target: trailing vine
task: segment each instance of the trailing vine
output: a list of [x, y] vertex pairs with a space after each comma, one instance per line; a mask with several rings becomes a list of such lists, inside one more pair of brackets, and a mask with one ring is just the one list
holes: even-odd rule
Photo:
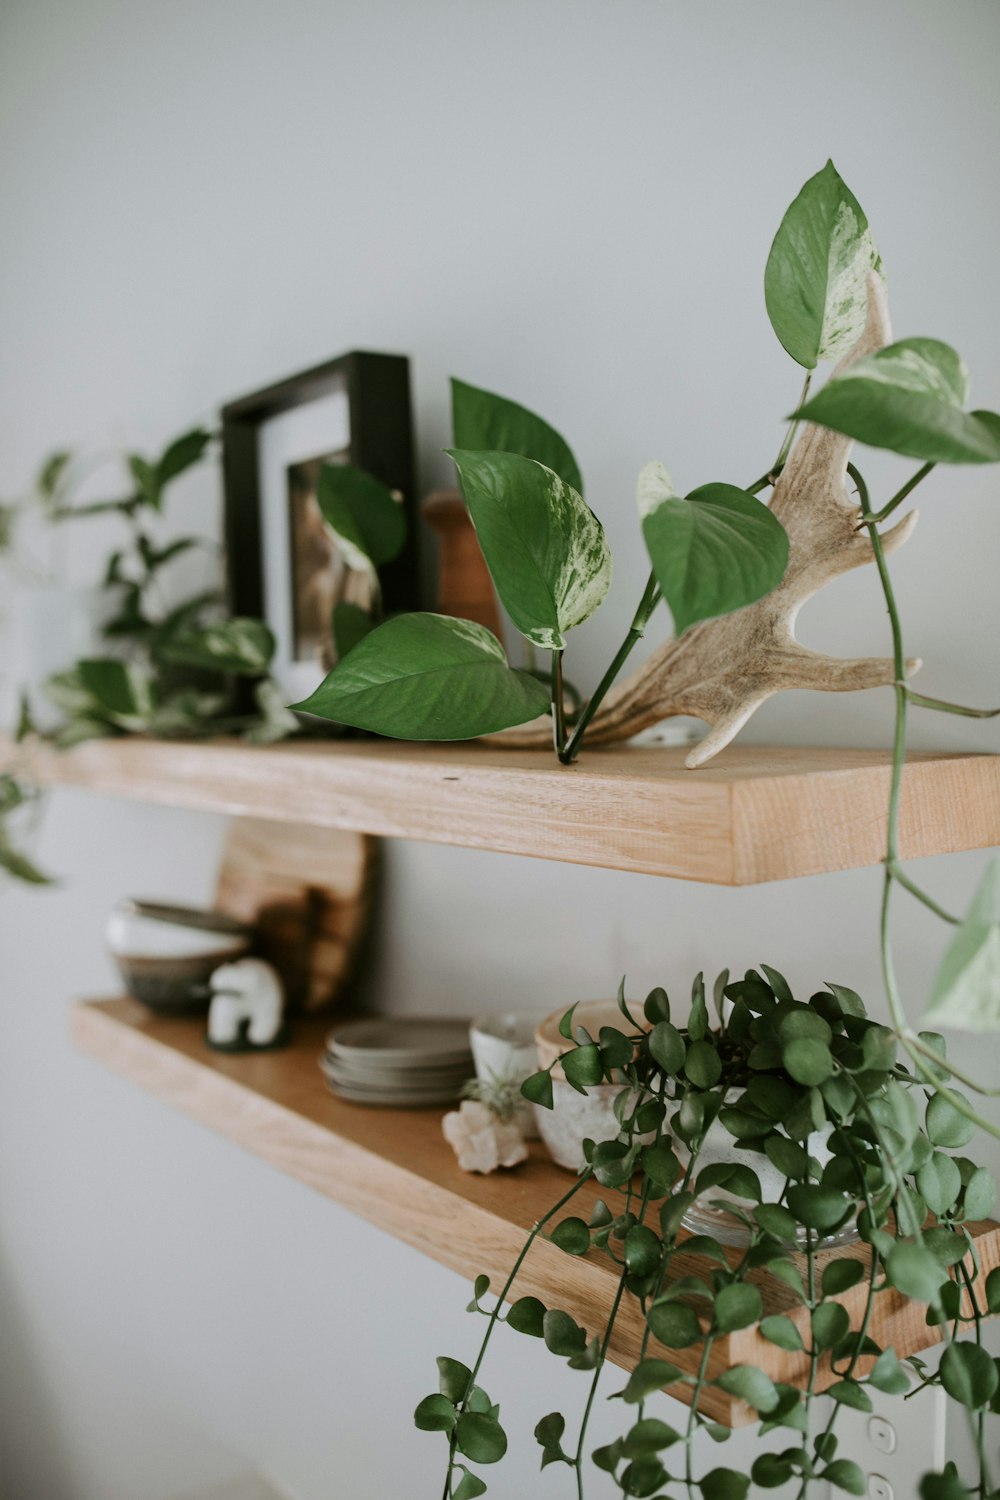
[[[970, 1492], [951, 1472], [924, 1480], [926, 1497], [993, 1493], [981, 1433], [985, 1411], [997, 1402], [998, 1369], [981, 1344], [982, 1314], [1000, 1308], [1000, 1274], [983, 1275], [971, 1227], [993, 1211], [997, 1196], [990, 1173], [960, 1152], [971, 1136], [968, 1123], [939, 1087], [900, 1062], [894, 1031], [869, 1019], [856, 992], [837, 984], [799, 1002], [778, 970], [764, 966], [733, 983], [721, 975], [712, 1022], [699, 975], [687, 1025], [675, 1025], [665, 991], [652, 991], [638, 1020], [620, 993], [621, 1024], [590, 1036], [567, 1011], [561, 1027], [568, 1049], [558, 1062], [529, 1079], [523, 1092], [542, 1108], [550, 1104], [554, 1065], [576, 1089], [618, 1083], [616, 1137], [585, 1144], [586, 1165], [555, 1207], [539, 1221], [495, 1301], [479, 1277], [470, 1308], [488, 1322], [472, 1368], [450, 1357], [439, 1359], [440, 1388], [416, 1407], [417, 1426], [446, 1433], [449, 1446], [443, 1500], [467, 1500], [486, 1491], [485, 1480], [466, 1463], [490, 1464], [507, 1451], [499, 1407], [479, 1383], [484, 1358], [500, 1324], [541, 1341], [551, 1354], [591, 1376], [577, 1430], [567, 1441], [567, 1415], [549, 1412], [535, 1427], [543, 1466], [566, 1465], [582, 1497], [588, 1460], [612, 1477], [623, 1495], [743, 1500], [752, 1484], [764, 1489], [797, 1480], [803, 1500], [819, 1480], [858, 1496], [866, 1493], [867, 1478], [854, 1460], [838, 1452], [835, 1424], [841, 1406], [870, 1412], [873, 1392], [903, 1395], [913, 1379], [892, 1348], [879, 1345], [869, 1332], [876, 1296], [886, 1285], [928, 1305], [927, 1318], [946, 1337], [946, 1353], [936, 1373], [917, 1358], [909, 1362], [924, 1383], [935, 1383], [974, 1413], [983, 1472]], [[603, 1328], [585, 1330], [569, 1312], [529, 1296], [510, 1299], [530, 1248], [541, 1234], [570, 1257], [599, 1252], [615, 1265], [616, 1289]], [[620, 1437], [587, 1455], [587, 1428], [622, 1300], [633, 1299], [641, 1310], [644, 1335], [624, 1387], [612, 1395], [630, 1409]], [[758, 1415], [760, 1437], [778, 1436], [758, 1453], [749, 1475], [721, 1465], [696, 1473], [693, 1439], [701, 1428], [723, 1443], [729, 1431], [698, 1409], [706, 1400], [746, 1402]], [[712, 1361], [715, 1344], [749, 1327], [788, 1356], [796, 1379], [774, 1380], [759, 1366]], [[689, 1404], [684, 1431], [646, 1412], [646, 1401], [661, 1389]], [[732, 1137], [733, 1160], [698, 1163], [712, 1129]], [[820, 1427], [815, 1400], [823, 1393], [835, 1403]], [[586, 1211], [557, 1218], [582, 1193]], [[919, 1039], [942, 1056], [943, 1042], [924, 1033]]]

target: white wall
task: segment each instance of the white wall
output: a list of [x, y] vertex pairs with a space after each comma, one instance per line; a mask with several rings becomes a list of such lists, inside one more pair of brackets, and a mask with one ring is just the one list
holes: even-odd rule
[[[622, 632], [644, 575], [631, 497], [638, 466], [659, 455], [686, 488], [713, 478], [748, 481], [772, 458], [799, 382], [766, 325], [760, 279], [772, 232], [797, 187], [831, 155], [868, 210], [889, 270], [897, 332], [941, 335], [965, 353], [982, 405], [1000, 403], [996, 266], [1000, 205], [995, 190], [997, 8], [964, 0], [835, 4], [561, 0], [375, 1], [8, 0], [0, 13], [0, 491], [23, 488], [40, 455], [58, 442], [156, 444], [233, 396], [352, 347], [403, 349], [413, 358], [423, 486], [446, 479], [448, 373], [512, 394], [549, 416], [573, 441], [616, 552], [615, 594], [575, 651], [574, 676], [590, 682]], [[113, 984], [100, 937], [104, 913], [123, 892], [206, 897], [219, 841], [216, 820], [65, 794], [54, 797], [40, 853], [65, 879], [52, 894], [2, 891], [3, 1046], [0, 1103], [0, 1475], [7, 1500], [159, 1500], [257, 1465], [300, 1499], [438, 1493], [440, 1444], [408, 1427], [439, 1352], [466, 1355], [474, 1338], [460, 1281], [71, 1053], [64, 1035], [67, 1001]], [[693, 970], [771, 961], [805, 987], [831, 977], [877, 995], [874, 871], [733, 892], [403, 844], [391, 850], [389, 896], [373, 985], [387, 1009], [551, 1006], [629, 982], [686, 988]], [[920, 530], [895, 568], [912, 650], [925, 656], [927, 690], [997, 702], [996, 560], [1000, 529], [996, 470], [948, 471], [927, 485]], [[578, 1379], [514, 1340], [501, 1341], [490, 1384], [524, 1450], [496, 1478], [494, 1494], [565, 1493], [565, 1475], [537, 1480], [529, 1428], [541, 1412], [581, 1402]], [[756, 739], [886, 743], [888, 695], [791, 697], [766, 707], [748, 733]], [[807, 609], [806, 640], [847, 654], [888, 648], [874, 578], [854, 574]], [[900, 913], [901, 968], [909, 1003], [919, 1012], [942, 935], [913, 909]], [[965, 902], [984, 859], [962, 855], [920, 871], [949, 904]], [[206, 472], [176, 496], [177, 522], [217, 525], [218, 482]], [[937, 720], [914, 726], [914, 743], [986, 747], [997, 740], [990, 728]]]

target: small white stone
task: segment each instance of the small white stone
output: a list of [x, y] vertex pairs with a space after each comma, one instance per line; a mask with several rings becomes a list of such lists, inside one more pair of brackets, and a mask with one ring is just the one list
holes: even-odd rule
[[442, 1123], [443, 1134], [457, 1156], [459, 1166], [464, 1170], [488, 1174], [500, 1166], [511, 1167], [528, 1157], [527, 1147], [516, 1124], [498, 1120], [487, 1107], [478, 1101], [466, 1100], [461, 1103], [459, 1110], [445, 1114]]

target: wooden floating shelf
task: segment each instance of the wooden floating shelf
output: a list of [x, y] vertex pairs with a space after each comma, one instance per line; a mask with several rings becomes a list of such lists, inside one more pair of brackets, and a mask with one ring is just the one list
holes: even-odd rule
[[[565, 1192], [572, 1180], [533, 1144], [531, 1159], [515, 1170], [483, 1178], [460, 1171], [440, 1131], [441, 1110], [378, 1110], [341, 1102], [327, 1091], [316, 1064], [329, 1021], [299, 1021], [294, 1046], [281, 1052], [236, 1056], [214, 1053], [205, 1045], [203, 1020], [158, 1018], [130, 999], [79, 1003], [73, 1010], [72, 1033], [78, 1047], [170, 1105], [209, 1126], [247, 1150], [471, 1280], [480, 1272], [490, 1276], [494, 1289], [502, 1286], [530, 1228]], [[536, 1296], [567, 1311], [592, 1333], [602, 1326], [617, 1287], [617, 1272], [598, 1251], [576, 1259], [541, 1238], [532, 1247], [512, 1294]], [[752, 1362], [776, 1380], [803, 1384], [808, 1372], [807, 1356], [784, 1351], [762, 1339], [754, 1326], [715, 1340], [710, 1359], [710, 1378], [735, 1364]], [[888, 1288], [875, 1296], [871, 1335], [903, 1358], [938, 1341], [937, 1330], [926, 1327], [923, 1308]], [[641, 1314], [634, 1299], [625, 1298], [609, 1352], [614, 1363], [628, 1368], [635, 1360], [642, 1331]], [[763, 1271], [751, 1274], [762, 1293], [764, 1315], [785, 1312], [805, 1331], [807, 1315], [788, 1288]], [[753, 1419], [749, 1408], [716, 1388], [706, 1389], [701, 1406], [706, 1414], [733, 1427]], [[1000, 1225], [986, 1224], [975, 1228], [983, 1275], [1000, 1263]], [[653, 1340], [650, 1350], [694, 1374], [700, 1348], [667, 1352]], [[841, 1296], [855, 1327], [860, 1326], [865, 1290], [863, 1283]], [[587, 1184], [568, 1211], [586, 1217], [600, 1190]], [[678, 1276], [706, 1270], [704, 1259], [680, 1254], [675, 1263]], [[837, 1255], [868, 1256], [866, 1245], [822, 1252], [820, 1262]], [[820, 1368], [819, 1389], [831, 1382], [830, 1370]]]
[[[360, 740], [253, 747], [232, 740], [193, 744], [132, 738], [87, 743], [64, 753], [41, 744], [17, 752], [40, 781], [156, 803], [491, 850], [574, 863], [737, 886], [876, 864], [883, 857], [890, 755], [876, 750], [733, 746], [703, 770], [685, 770], [683, 748], [625, 746], [586, 751], [573, 767], [560, 767], [550, 752], [527, 752], [482, 745], [431, 746]], [[900, 852], [905, 859], [1000, 844], [1000, 755], [914, 753], [906, 764], [901, 805]], [[12, 765], [15, 753], [8, 749], [0, 764]]]

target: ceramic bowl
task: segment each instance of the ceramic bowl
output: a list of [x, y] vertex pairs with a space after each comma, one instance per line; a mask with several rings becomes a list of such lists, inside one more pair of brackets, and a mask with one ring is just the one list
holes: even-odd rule
[[207, 1011], [210, 999], [208, 980], [216, 967], [250, 953], [253, 937], [252, 928], [220, 912], [130, 899], [119, 902], [108, 920], [107, 942], [129, 994], [155, 1011], [174, 1014]]

